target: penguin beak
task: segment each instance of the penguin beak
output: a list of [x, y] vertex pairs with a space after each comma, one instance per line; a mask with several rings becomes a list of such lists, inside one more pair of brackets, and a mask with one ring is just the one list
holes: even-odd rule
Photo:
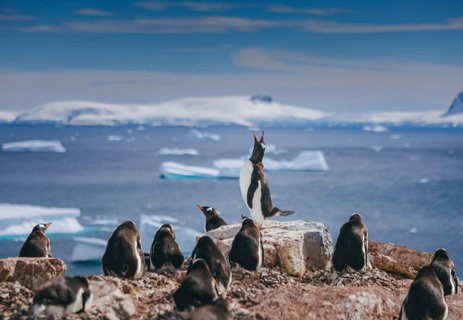
[[253, 131], [252, 133], [255, 141], [258, 142], [258, 140], [255, 132]]
[[204, 211], [204, 210], [203, 206], [199, 205], [196, 206], [202, 211]]
[[43, 226], [45, 226], [45, 230], [46, 230], [53, 224], [50, 222], [48, 223], [47, 223]]
[[264, 131], [262, 131], [262, 133], [259, 143], [263, 143], [264, 141]]

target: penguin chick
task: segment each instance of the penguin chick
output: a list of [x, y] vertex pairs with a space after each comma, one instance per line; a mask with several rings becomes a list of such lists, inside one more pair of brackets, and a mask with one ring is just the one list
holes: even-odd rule
[[250, 218], [245, 218], [242, 222], [242, 226], [240, 230], [236, 235], [232, 243], [231, 249], [229, 253], [229, 259], [230, 263], [236, 263], [245, 269], [253, 271], [259, 269], [263, 264], [263, 248], [262, 237], [259, 226]]
[[342, 271], [348, 266], [356, 270], [360, 270], [368, 264], [367, 258], [368, 252], [368, 233], [367, 228], [363, 222], [360, 214], [354, 213], [346, 223], [342, 226], [335, 246], [335, 250], [333, 256], [333, 267], [338, 271]]
[[214, 281], [208, 267], [207, 263], [201, 259], [195, 259], [188, 269], [187, 274], [181, 285], [173, 296], [177, 312], [181, 318], [187, 318], [188, 314], [195, 308], [200, 307], [207, 304], [211, 304], [217, 297]]
[[205, 231], [208, 232], [208, 231], [216, 229], [223, 225], [227, 225], [227, 224], [221, 217], [218, 211], [214, 208], [205, 206], [197, 205], [197, 206], [201, 211], [204, 215], [206, 219], [205, 224]]
[[47, 237], [45, 233], [52, 223], [45, 223], [39, 224], [35, 226], [23, 245], [18, 256], [23, 257], [52, 257], [51, 250], [50, 241], [48, 237]]
[[143, 274], [144, 268], [144, 254], [141, 247], [140, 235], [132, 221], [125, 221], [116, 228], [108, 242], [102, 261], [103, 270], [105, 275], [128, 278], [138, 278]]
[[177, 269], [181, 267], [184, 260], [184, 256], [181, 252], [179, 246], [176, 241], [176, 237], [171, 225], [169, 224], [164, 224], [155, 234], [153, 242], [151, 246], [150, 256], [151, 262], [156, 269], [160, 269], [164, 267], [173, 267]]
[[207, 264], [212, 276], [215, 281], [215, 287], [217, 292], [221, 297], [227, 291], [232, 279], [232, 274], [228, 260], [225, 257], [214, 242], [209, 236], [202, 236], [198, 241], [192, 253], [192, 260], [200, 259], [204, 260]]
[[31, 307], [31, 318], [33, 319], [42, 314], [52, 317], [62, 318], [67, 314], [85, 312], [89, 310], [92, 304], [93, 296], [89, 288], [89, 284], [86, 278], [78, 276], [74, 277], [60, 277], [46, 284], [35, 293]]

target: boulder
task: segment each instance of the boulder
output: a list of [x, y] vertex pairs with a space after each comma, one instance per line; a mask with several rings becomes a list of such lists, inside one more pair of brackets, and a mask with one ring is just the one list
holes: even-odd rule
[[17, 257], [13, 258], [0, 259], [0, 282], [18, 282], [22, 285], [34, 291], [47, 282], [56, 278], [63, 276], [67, 268], [66, 264], [61, 259], [55, 258], [28, 258]]
[[429, 264], [433, 257], [433, 253], [419, 252], [404, 246], [400, 246], [389, 243], [385, 243], [369, 240], [369, 255], [370, 261], [373, 267], [383, 270], [387, 272], [394, 273], [406, 278], [414, 279], [417, 273], [421, 267]]
[[[262, 226], [261, 230], [262, 234], [264, 251], [264, 266], [271, 268], [276, 267], [280, 267], [282, 271], [294, 276], [302, 276], [306, 270], [315, 270], [324, 269], [331, 265], [332, 245], [331, 235], [329, 234], [327, 226], [321, 223], [297, 220], [284, 222], [271, 220], [266, 220]], [[219, 247], [227, 258], [234, 237], [241, 227], [241, 225], [235, 224], [233, 225], [226, 225], [206, 233], [215, 240]]]

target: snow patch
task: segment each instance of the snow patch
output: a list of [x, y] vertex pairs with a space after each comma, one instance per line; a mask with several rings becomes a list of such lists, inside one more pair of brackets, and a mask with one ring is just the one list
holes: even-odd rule
[[24, 140], [26, 141], [11, 142], [7, 143], [3, 143], [2, 146], [3, 151], [8, 152], [50, 152], [63, 153], [66, 151], [60, 141], [54, 140]]

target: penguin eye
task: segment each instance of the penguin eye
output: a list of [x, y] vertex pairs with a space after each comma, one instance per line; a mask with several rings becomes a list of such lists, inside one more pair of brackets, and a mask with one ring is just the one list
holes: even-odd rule
[[209, 207], [206, 211], [210, 212], [211, 211], [214, 209], [211, 207]]

